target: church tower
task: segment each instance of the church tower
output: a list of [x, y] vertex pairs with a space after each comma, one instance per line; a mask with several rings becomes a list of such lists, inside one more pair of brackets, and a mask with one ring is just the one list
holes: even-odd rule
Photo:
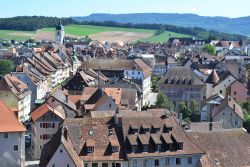
[[64, 28], [62, 24], [61, 25], [61, 21], [60, 21], [58, 26], [56, 26], [55, 37], [55, 43], [59, 45], [63, 44], [64, 42]]

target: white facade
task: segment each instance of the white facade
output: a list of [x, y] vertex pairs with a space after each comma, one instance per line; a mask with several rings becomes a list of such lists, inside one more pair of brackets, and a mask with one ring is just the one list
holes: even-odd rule
[[0, 133], [0, 166], [3, 167], [25, 167], [25, 142], [24, 138], [25, 132], [14, 132], [10, 133]]
[[144, 77], [143, 71], [135, 70], [124, 70], [124, 77], [127, 79], [137, 79], [142, 81], [143, 95], [143, 105], [146, 105], [148, 101], [147, 98], [151, 91], [151, 76], [147, 78]]
[[28, 120], [29, 120], [29, 114], [31, 110], [31, 94], [28, 95], [24, 98], [19, 101], [18, 102], [18, 117], [20, 121], [24, 122]]
[[61, 143], [59, 147], [57, 149], [53, 156], [47, 165], [47, 167], [65, 167], [63, 166], [68, 167], [77, 167], [73, 161], [69, 154], [62, 143]]
[[28, 77], [26, 73], [20, 72], [13, 72], [15, 73], [11, 73], [24, 83], [26, 83], [29, 89], [32, 93], [31, 94], [31, 108], [34, 108], [35, 106], [35, 102], [37, 99], [41, 100], [42, 98], [43, 100], [47, 92], [45, 84], [47, 84], [43, 81], [36, 84], [35, 85], [29, 77]]
[[44, 144], [48, 143], [53, 136], [58, 130], [59, 129], [60, 121], [48, 121], [41, 119], [32, 124], [32, 142], [31, 146], [34, 152], [34, 155], [36, 159], [40, 159], [42, 149]]
[[218, 122], [222, 123], [222, 127], [225, 129], [240, 128], [242, 128], [243, 124], [243, 120], [239, 117], [233, 109], [228, 106], [228, 107], [225, 108], [221, 111], [215, 115], [213, 116], [213, 120], [214, 122]]
[[128, 160], [128, 166], [131, 167], [170, 167], [197, 167], [200, 159], [201, 155], [194, 155], [186, 156], [182, 155], [184, 156], [175, 156], [165, 157], [161, 156], [157, 157], [152, 157], [136, 158], [132, 158]]
[[116, 166], [114, 167], [118, 166], [116, 167], [129, 167], [128, 164], [128, 162], [126, 161], [113, 161], [109, 160], [111, 161], [96, 161], [88, 162], [84, 161], [84, 165], [88, 167], [92, 167], [93, 165], [97, 164], [97, 167], [103, 167], [104, 164], [109, 166], [106, 167], [113, 167], [114, 164]]
[[64, 40], [64, 34], [65, 36], [64, 31], [64, 29], [60, 29], [62, 30], [56, 30], [55, 35], [55, 40], [56, 44], [60, 44], [59, 45], [63, 44]]
[[207, 85], [206, 94], [206, 98], [208, 98], [215, 94], [219, 94], [218, 93], [223, 95], [225, 97], [227, 94], [227, 89], [232, 83], [236, 81], [236, 79], [231, 75], [228, 76], [228, 77], [221, 82], [215, 86], [212, 85], [214, 84], [205, 84]]
[[201, 107], [200, 117], [200, 121], [203, 122], [210, 122], [212, 109], [217, 105], [215, 104], [220, 104], [223, 99], [223, 98], [219, 96], [213, 99], [212, 100]]

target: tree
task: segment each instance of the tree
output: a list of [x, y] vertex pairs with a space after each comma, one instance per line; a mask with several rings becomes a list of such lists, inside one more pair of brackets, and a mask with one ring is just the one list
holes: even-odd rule
[[156, 107], [161, 108], [165, 108], [169, 110], [170, 111], [174, 110], [173, 109], [173, 103], [169, 101], [166, 95], [160, 92], [160, 94], [159, 92], [157, 96]]
[[151, 79], [151, 83], [152, 85], [151, 86], [154, 92], [155, 91], [156, 91], [158, 84], [158, 78], [156, 76], [152, 76]]
[[202, 49], [204, 51], [212, 55], [215, 55], [216, 54], [216, 50], [215, 47], [210, 44], [205, 45]]
[[33, 43], [37, 42], [33, 39], [29, 39], [24, 42], [26, 43]]
[[242, 107], [248, 115], [249, 113], [250, 115], [250, 100], [246, 101], [245, 103], [243, 103]]
[[242, 104], [243, 116], [244, 117], [243, 120], [243, 127], [248, 131], [246, 132], [250, 133], [250, 100], [246, 101], [246, 102]]
[[190, 120], [194, 122], [198, 122], [200, 119], [200, 112], [198, 103], [194, 100], [192, 100], [189, 105], [189, 107], [192, 113], [191, 112]]
[[244, 113], [243, 126], [247, 131], [249, 134], [250, 132], [250, 115], [246, 113]]
[[161, 34], [165, 32], [165, 26], [160, 26], [160, 29], [155, 32], [154, 35], [156, 36]]
[[14, 65], [12, 61], [6, 60], [0, 60], [0, 77], [4, 77], [3, 76], [10, 73], [14, 69]]
[[217, 40], [217, 37], [214, 35], [209, 35], [208, 40], [209, 41], [213, 40]]
[[192, 113], [191, 109], [187, 106], [186, 105], [184, 102], [180, 102], [178, 106], [179, 110], [179, 113], [183, 113], [182, 114], [184, 120], [189, 118], [190, 119]]

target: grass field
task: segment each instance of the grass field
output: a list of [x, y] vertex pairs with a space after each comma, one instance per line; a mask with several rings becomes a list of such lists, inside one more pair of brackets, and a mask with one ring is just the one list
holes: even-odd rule
[[[68, 34], [78, 36], [84, 36], [98, 33], [112, 31], [130, 32], [150, 33], [154, 33], [156, 31], [154, 30], [141, 29], [127, 28], [109, 27], [100, 26], [82, 25], [67, 25], [69, 26], [64, 26], [65, 30], [65, 33]], [[47, 32], [54, 32], [55, 30], [55, 28], [45, 28], [41, 30]]]
[[[101, 34], [113, 33], [113, 34], [102, 37], [101, 39], [110, 38], [114, 38], [115, 35], [120, 33], [121, 34], [123, 34], [120, 32], [124, 32], [125, 40], [129, 35], [131, 40], [132, 39], [137, 41], [160, 42], [165, 42], [169, 39], [169, 34], [171, 34], [171, 37], [190, 37], [187, 35], [170, 32], [166, 32], [160, 35], [156, 36], [153, 35], [155, 31], [155, 30], [140, 29], [130, 28], [107, 27], [102, 26], [80, 25], [67, 25], [69, 26], [64, 26], [66, 35], [68, 35], [78, 37], [82, 37], [87, 35], [91, 37], [92, 36], [96, 37], [97, 36], [98, 36], [97, 40], [103, 35]], [[35, 38], [38, 34], [37, 35], [35, 31], [18, 31], [4, 30], [0, 30], [0, 38], [11, 40], [9, 39], [22, 40], [26, 40], [30, 38]], [[40, 35], [46, 35], [47, 32], [50, 37], [55, 30], [55, 28], [44, 28], [38, 31], [44, 33]], [[133, 38], [131, 38], [131, 36], [136, 36]], [[121, 40], [123, 38], [121, 35]]]
[[34, 31], [22, 31], [6, 30], [0, 30], [0, 39], [10, 40], [13, 39], [20, 41], [23, 41], [28, 39], [33, 38], [36, 32]]
[[155, 43], [164, 42], [169, 41], [167, 40], [171, 37], [181, 38], [179, 37], [192, 37], [189, 35], [182, 34], [166, 31], [165, 32], [159, 35], [154, 36], [156, 35], [154, 35], [150, 37], [142, 39], [141, 39], [138, 41], [145, 42], [150, 42]]

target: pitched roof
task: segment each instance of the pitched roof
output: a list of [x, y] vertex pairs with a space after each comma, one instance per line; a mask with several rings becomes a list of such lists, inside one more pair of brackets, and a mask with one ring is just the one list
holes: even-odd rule
[[204, 84], [198, 77], [190, 67], [182, 66], [177, 66], [169, 69], [164, 75], [159, 82], [161, 84], [185, 84], [200, 85], [204, 85]]
[[13, 75], [12, 74], [8, 74], [4, 76], [0, 81], [0, 91], [11, 91], [18, 99], [22, 99], [29, 95], [30, 93], [31, 95], [31, 91], [27, 88], [29, 87]]
[[241, 108], [240, 105], [237, 104], [235, 100], [234, 100], [230, 97], [223, 99], [221, 103], [212, 110], [212, 117], [213, 117], [219, 113], [227, 107], [230, 107], [242, 120], [243, 118], [243, 113]]
[[114, 99], [116, 104], [118, 105], [122, 104], [121, 103], [122, 96], [121, 98], [122, 94], [122, 89], [118, 88], [104, 88], [104, 92], [109, 96], [113, 98], [111, 99]]
[[0, 132], [22, 132], [26, 131], [26, 129], [18, 120], [16, 116], [8, 107], [1, 99], [0, 102]]
[[[148, 142], [147, 135], [149, 135], [151, 140], [156, 144], [169, 143], [167, 144], [174, 143], [183, 143], [183, 149], [178, 150], [164, 151], [159, 151], [161, 152], [150, 150], [146, 153], [139, 150], [135, 153], [131, 153], [129, 147], [131, 146], [125, 143], [126, 151], [128, 157], [138, 157], [136, 158], [147, 156], [171, 156], [187, 154], [203, 154], [204, 152], [198, 147], [187, 137], [186, 133], [182, 130], [177, 121], [170, 113], [160, 109], [153, 110], [149, 110], [144, 112], [130, 112], [121, 111], [121, 117], [122, 129], [124, 138], [128, 140], [131, 145], [140, 145], [140, 143], [144, 143], [144, 144]], [[149, 125], [151, 131], [146, 134], [141, 133], [142, 125]], [[131, 128], [138, 129], [138, 133], [131, 133]], [[166, 127], [173, 129], [168, 132], [164, 132]], [[150, 132], [156, 127], [160, 129], [155, 132]], [[149, 149], [152, 148], [149, 141]], [[169, 116], [166, 116], [166, 112], [167, 114]]]
[[86, 101], [98, 90], [98, 88], [92, 87], [85, 87], [82, 93], [81, 100]]
[[218, 75], [215, 70], [216, 69], [212, 70], [212, 71], [206, 81], [206, 83], [209, 83], [214, 84], [218, 82], [219, 82], [220, 79]]
[[[220, 122], [202, 122], [194, 123], [195, 122], [191, 123], [187, 126], [189, 126], [189, 129], [186, 131], [191, 132], [211, 132], [222, 131], [224, 130], [222, 126], [222, 123]], [[209, 126], [212, 125], [212, 130], [209, 130]]]
[[150, 66], [146, 64], [143, 60], [139, 59], [135, 59], [134, 61], [139, 67], [143, 72], [145, 78], [147, 78], [151, 76], [151, 70]]
[[42, 150], [39, 167], [43, 167], [47, 166], [50, 161], [60, 145], [62, 144], [72, 160], [76, 167], [83, 167], [83, 163], [81, 159], [76, 152], [73, 145], [71, 140], [68, 134], [64, 134], [63, 129], [65, 128], [60, 128], [58, 131], [48, 143], [44, 145]]
[[[120, 147], [119, 139], [117, 138], [121, 135], [120, 134], [118, 135], [113, 125], [112, 117], [107, 117], [103, 118], [92, 118], [70, 119], [66, 119], [64, 123], [64, 125], [68, 127], [69, 135], [72, 140], [74, 147], [77, 151], [78, 155], [82, 158], [83, 161], [105, 161], [110, 160], [114, 161], [117, 160], [121, 160], [126, 157], [119, 152], [115, 152], [113, 153], [111, 148], [110, 145], [118, 146]], [[92, 153], [88, 153], [86, 148], [89, 144], [89, 146], [94, 146], [94, 152]], [[112, 133], [109, 132], [112, 131]]]
[[92, 59], [82, 63], [82, 65], [84, 68], [96, 70], [100, 69], [101, 70], [139, 70], [143, 71], [144, 77], [147, 78], [151, 75], [151, 68], [145, 63], [140, 59], [130, 60], [111, 59]]
[[197, 132], [187, 132], [188, 136], [203, 150], [207, 153], [201, 157], [201, 165], [204, 167], [244, 167], [249, 166], [250, 162], [249, 156], [250, 152], [250, 135], [243, 130], [241, 129], [230, 129], [232, 130], [227, 130], [216, 132], [201, 133]]
[[76, 108], [75, 104], [70, 101], [67, 102], [65, 92], [64, 92], [60, 89], [59, 88], [57, 89], [53, 92], [51, 96], [53, 97], [62, 103], [74, 110], [76, 110]]
[[44, 103], [44, 104], [37, 108], [32, 112], [30, 114], [31, 117], [34, 122], [45, 114], [49, 112], [52, 112], [58, 116], [63, 119], [65, 119], [63, 115], [58, 111], [48, 105], [49, 104]]

